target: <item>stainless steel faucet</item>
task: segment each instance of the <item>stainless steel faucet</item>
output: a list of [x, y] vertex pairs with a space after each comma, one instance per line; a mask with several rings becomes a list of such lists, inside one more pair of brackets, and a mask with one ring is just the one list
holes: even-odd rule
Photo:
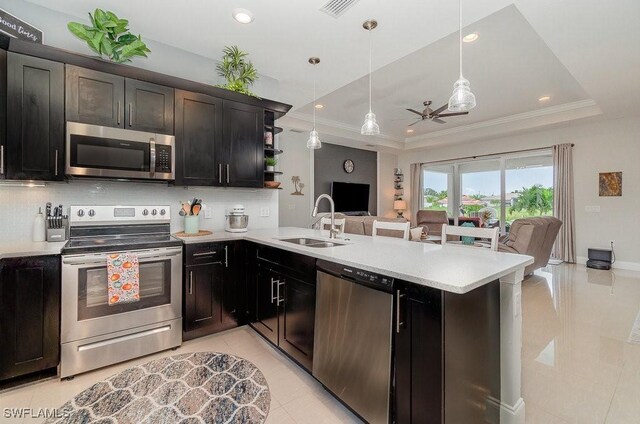
[[318, 206], [321, 200], [324, 198], [328, 199], [330, 203], [330, 210], [331, 224], [329, 232], [330, 232], [330, 239], [335, 239], [339, 231], [335, 227], [335, 205], [333, 199], [327, 194], [322, 194], [317, 198], [312, 214], [313, 217], [316, 217], [318, 212]]

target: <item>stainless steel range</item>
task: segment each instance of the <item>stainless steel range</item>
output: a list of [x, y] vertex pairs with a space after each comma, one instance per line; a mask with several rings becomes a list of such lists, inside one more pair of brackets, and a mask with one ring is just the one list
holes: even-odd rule
[[[70, 237], [62, 252], [61, 356], [60, 377], [65, 378], [87, 371], [159, 351], [179, 346], [182, 340], [181, 302], [182, 298], [182, 242], [170, 235], [170, 206], [71, 206], [70, 211]], [[136, 253], [139, 263], [139, 301], [109, 305], [107, 261], [108, 255], [123, 252]]]

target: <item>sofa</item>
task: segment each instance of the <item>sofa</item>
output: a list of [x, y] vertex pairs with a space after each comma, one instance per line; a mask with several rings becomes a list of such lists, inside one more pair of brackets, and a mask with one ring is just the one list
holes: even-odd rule
[[501, 237], [498, 246], [498, 251], [528, 255], [534, 257], [534, 263], [525, 268], [525, 275], [528, 275], [537, 269], [547, 265], [550, 257], [553, 246], [562, 223], [563, 222], [554, 217], [547, 216], [519, 219], [512, 222], [510, 229], [509, 234]]
[[[341, 219], [345, 219], [345, 224], [344, 233], [362, 235], [372, 236], [373, 223], [374, 221], [391, 222], [407, 222], [406, 218], [388, 218], [377, 216], [348, 216], [341, 213], [335, 213], [336, 220]], [[391, 230], [381, 230], [377, 233], [382, 236], [397, 237], [401, 237], [401, 233]], [[329, 217], [329, 214], [323, 213], [321, 217]], [[324, 230], [328, 230], [330, 225], [325, 225]], [[318, 224], [315, 228], [320, 228]]]

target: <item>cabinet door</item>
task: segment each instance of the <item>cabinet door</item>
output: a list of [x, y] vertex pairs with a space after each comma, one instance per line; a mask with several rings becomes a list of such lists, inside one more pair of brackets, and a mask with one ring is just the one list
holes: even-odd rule
[[275, 272], [264, 267], [259, 266], [255, 279], [256, 303], [256, 316], [253, 324], [254, 328], [273, 343], [277, 345], [278, 341], [278, 307], [277, 290], [278, 284], [282, 283], [280, 276]]
[[304, 367], [308, 370], [312, 370], [312, 364], [314, 337], [316, 284], [307, 282], [285, 275], [280, 292], [281, 305], [280, 316], [279, 347], [293, 357]]
[[226, 157], [224, 162], [225, 182], [227, 186], [236, 187], [263, 187], [264, 181], [264, 144], [263, 140], [264, 122], [264, 110], [258, 107], [243, 104], [224, 100], [223, 125], [223, 138], [226, 149]]
[[7, 58], [7, 143], [6, 147], [7, 165], [7, 179], [63, 180], [64, 176], [63, 162], [64, 144], [64, 64], [9, 52]]
[[124, 113], [125, 109], [124, 98], [124, 77], [70, 65], [66, 65], [66, 121], [71, 121], [103, 126], [124, 128]]
[[175, 183], [179, 185], [202, 186], [216, 186], [223, 185], [222, 169], [223, 165], [222, 136], [222, 100], [202, 94], [176, 90], [175, 119], [176, 153], [176, 174]]
[[222, 319], [222, 296], [223, 274], [223, 264], [219, 262], [210, 264], [195, 266], [186, 268], [184, 325], [185, 331], [190, 331], [206, 327], [212, 329], [220, 326]]
[[221, 323], [223, 328], [231, 328], [238, 325], [238, 294], [244, 274], [241, 269], [244, 265], [242, 259], [239, 255], [239, 246], [241, 243], [230, 242], [225, 244], [224, 248], [225, 258], [224, 280], [222, 287], [222, 314]]
[[396, 336], [396, 372], [395, 385], [396, 423], [401, 424], [441, 424], [443, 403], [442, 336], [441, 319], [442, 309], [440, 292], [436, 290], [414, 291], [407, 289], [400, 303], [400, 312], [399, 317], [402, 323]]
[[136, 130], [166, 134], [174, 134], [174, 89], [172, 88], [151, 83], [127, 78], [125, 84], [125, 97], [127, 105], [126, 128]]
[[29, 258], [7, 259], [0, 261], [0, 346], [0, 380], [11, 378], [56, 367], [59, 363], [60, 299], [60, 256], [44, 256]]

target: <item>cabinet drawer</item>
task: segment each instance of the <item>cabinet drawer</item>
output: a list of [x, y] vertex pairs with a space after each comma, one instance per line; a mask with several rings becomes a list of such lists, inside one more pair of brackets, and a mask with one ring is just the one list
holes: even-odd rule
[[224, 250], [228, 243], [200, 243], [196, 244], [187, 244], [185, 248], [185, 265], [188, 266], [199, 265], [220, 262], [226, 265], [227, 257], [227, 252]]
[[281, 272], [300, 278], [306, 281], [315, 281], [316, 263], [316, 259], [311, 257], [271, 247], [263, 246], [258, 246], [257, 251], [257, 258], [266, 265], [277, 269]]

